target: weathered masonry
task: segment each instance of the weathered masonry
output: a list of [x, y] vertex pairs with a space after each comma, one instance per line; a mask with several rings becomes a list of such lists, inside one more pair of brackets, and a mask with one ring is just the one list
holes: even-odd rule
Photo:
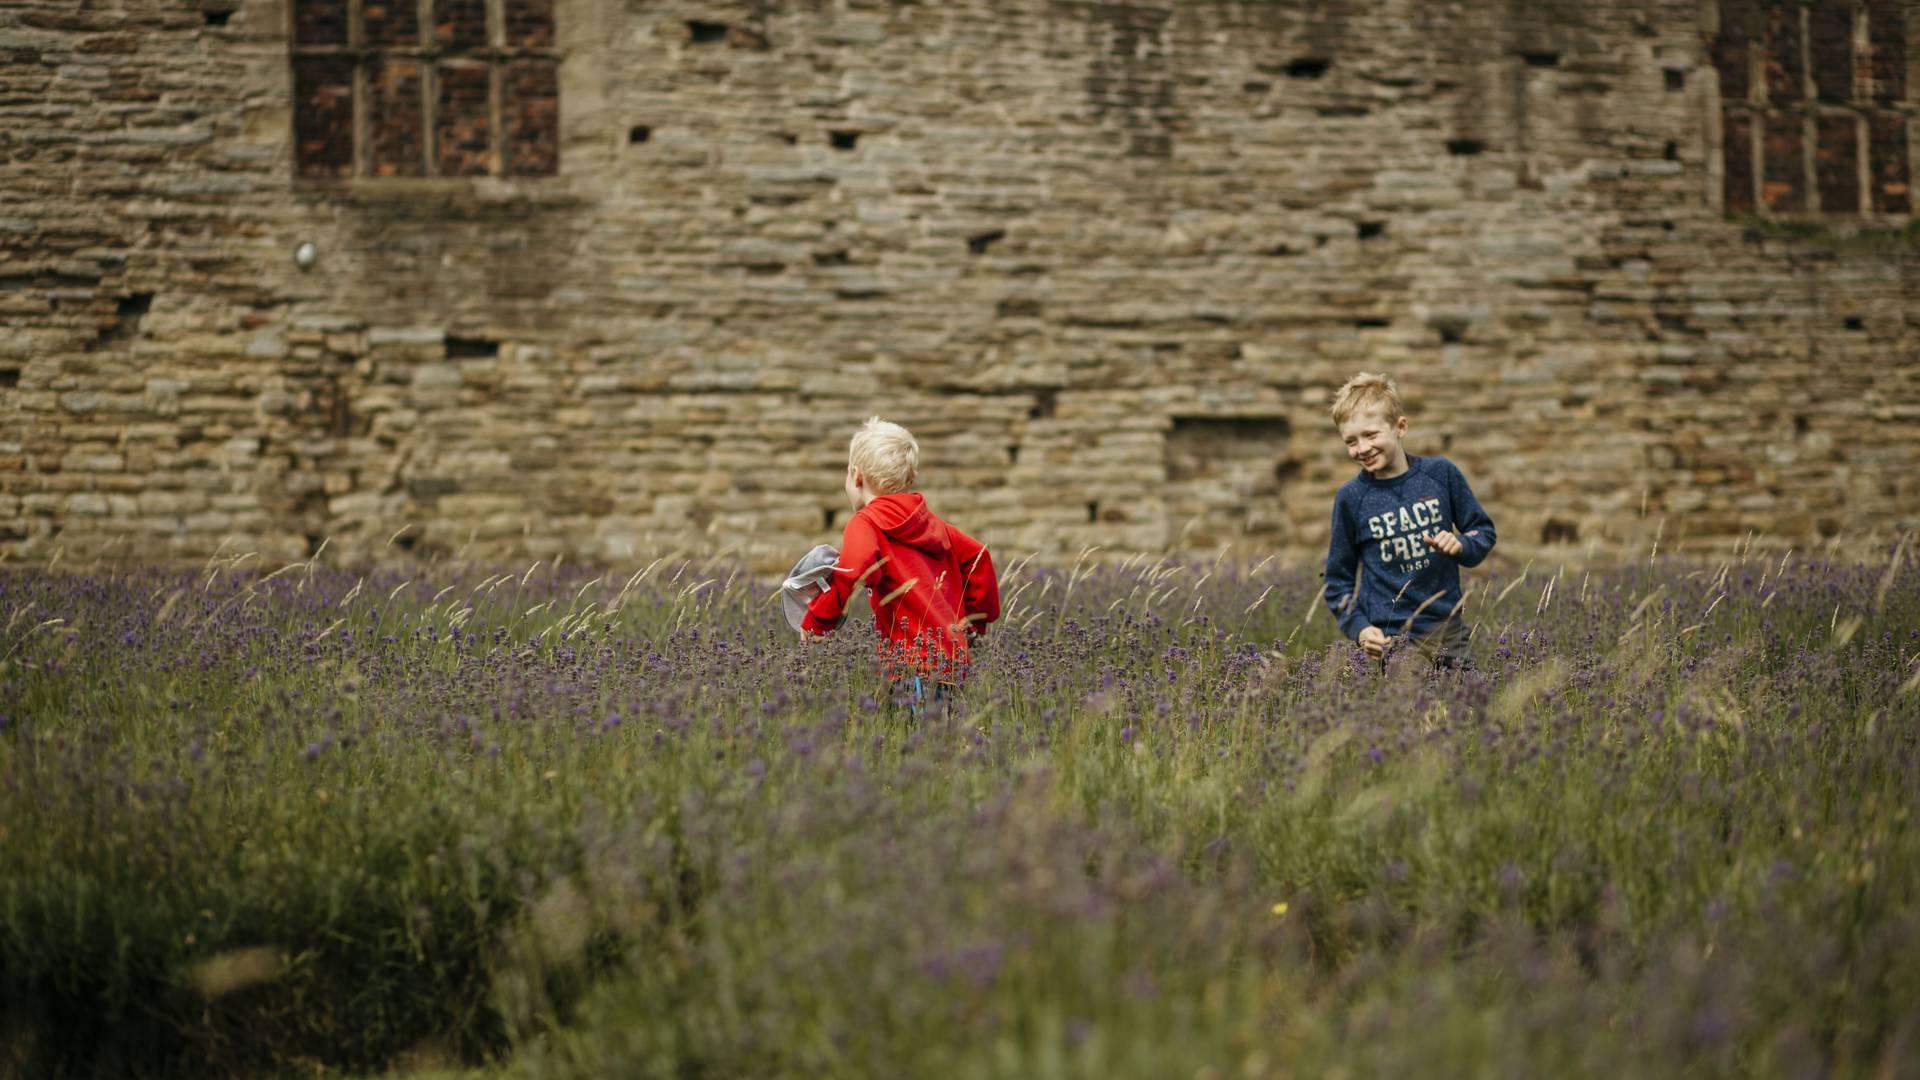
[[1302, 558], [1324, 541], [1331, 491], [1349, 472], [1323, 412], [1326, 393], [1356, 369], [1391, 370], [1411, 394], [1415, 452], [1447, 453], [1472, 477], [1510, 545], [1619, 540], [1663, 516], [1669, 542], [1764, 534], [1794, 541], [1920, 524], [1920, 230], [1913, 223], [1920, 3], [1648, 0], [1319, 3], [1306, 0], [792, 0], [0, 0], [0, 553], [196, 557], [221, 546], [273, 556], [379, 549], [398, 531], [413, 551], [627, 560], [694, 544], [780, 565], [845, 522], [838, 474], [851, 426], [877, 412], [916, 428], [935, 505], [1008, 550], [1217, 548]]

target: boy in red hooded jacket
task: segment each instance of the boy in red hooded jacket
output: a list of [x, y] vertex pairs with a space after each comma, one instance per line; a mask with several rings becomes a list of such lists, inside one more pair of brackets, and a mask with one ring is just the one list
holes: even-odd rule
[[918, 444], [905, 428], [875, 416], [851, 438], [844, 488], [856, 512], [846, 526], [833, 574], [818, 596], [809, 603], [801, 628], [807, 633], [825, 635], [839, 626], [855, 591], [864, 583], [882, 640], [883, 659], [891, 677], [929, 678], [936, 684], [955, 684], [966, 676], [971, 641], [1002, 613], [993, 561], [984, 545], [931, 513], [922, 495], [911, 491], [917, 477]]

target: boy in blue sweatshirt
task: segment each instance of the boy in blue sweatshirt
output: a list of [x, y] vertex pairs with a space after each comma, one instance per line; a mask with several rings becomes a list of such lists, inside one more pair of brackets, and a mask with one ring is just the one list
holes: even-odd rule
[[1336, 492], [1325, 575], [1325, 600], [1342, 630], [1372, 657], [1381, 658], [1399, 641], [1411, 641], [1439, 668], [1471, 667], [1468, 634], [1458, 609], [1462, 598], [1458, 567], [1479, 565], [1495, 545], [1494, 523], [1475, 498], [1462, 472], [1443, 457], [1410, 457], [1402, 445], [1410, 423], [1393, 383], [1385, 375], [1360, 373], [1341, 386], [1330, 409], [1349, 456], [1362, 470]]

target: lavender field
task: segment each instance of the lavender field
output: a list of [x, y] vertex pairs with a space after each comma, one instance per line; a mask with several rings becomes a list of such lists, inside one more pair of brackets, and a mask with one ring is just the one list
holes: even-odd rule
[[1308, 569], [1160, 561], [1006, 570], [1007, 607], [960, 699], [918, 716], [885, 692], [866, 627], [808, 646], [785, 630], [768, 585], [720, 565], [668, 558], [618, 570], [437, 565], [371, 571], [222, 557], [197, 570], [18, 568], [0, 576], [0, 1076], [412, 1075], [528, 1077], [1920, 1076], [1920, 576], [1903, 544], [1857, 557], [1746, 549], [1722, 558], [1481, 570], [1471, 577], [1478, 670], [1434, 675], [1412, 655], [1380, 668], [1337, 640]]

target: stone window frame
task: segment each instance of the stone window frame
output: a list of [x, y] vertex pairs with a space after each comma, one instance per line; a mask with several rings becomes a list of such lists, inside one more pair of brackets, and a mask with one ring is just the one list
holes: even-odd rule
[[[1718, 74], [1715, 107], [1710, 110], [1710, 201], [1727, 215], [1830, 224], [1845, 221], [1903, 223], [1913, 220], [1914, 185], [1920, 166], [1920, 0], [1718, 0], [1708, 32], [1709, 56]], [[1834, 19], [1845, 19], [1848, 60], [1844, 77], [1822, 64], [1822, 39], [1831, 40]], [[1875, 19], [1898, 19], [1903, 54], [1886, 63], [1875, 55]], [[1876, 143], [1900, 140], [1898, 153], [1879, 154]], [[1790, 50], [1783, 59], [1774, 52], [1784, 30]], [[1828, 207], [1832, 195], [1854, 206]]]
[[[293, 147], [292, 175], [296, 187], [444, 188], [486, 178], [516, 182], [545, 180], [559, 175], [559, 69], [565, 55], [557, 48], [556, 0], [293, 0], [285, 6]], [[390, 115], [412, 119], [384, 125], [375, 112], [397, 102]], [[370, 34], [369, 18], [380, 20], [384, 34]]]

